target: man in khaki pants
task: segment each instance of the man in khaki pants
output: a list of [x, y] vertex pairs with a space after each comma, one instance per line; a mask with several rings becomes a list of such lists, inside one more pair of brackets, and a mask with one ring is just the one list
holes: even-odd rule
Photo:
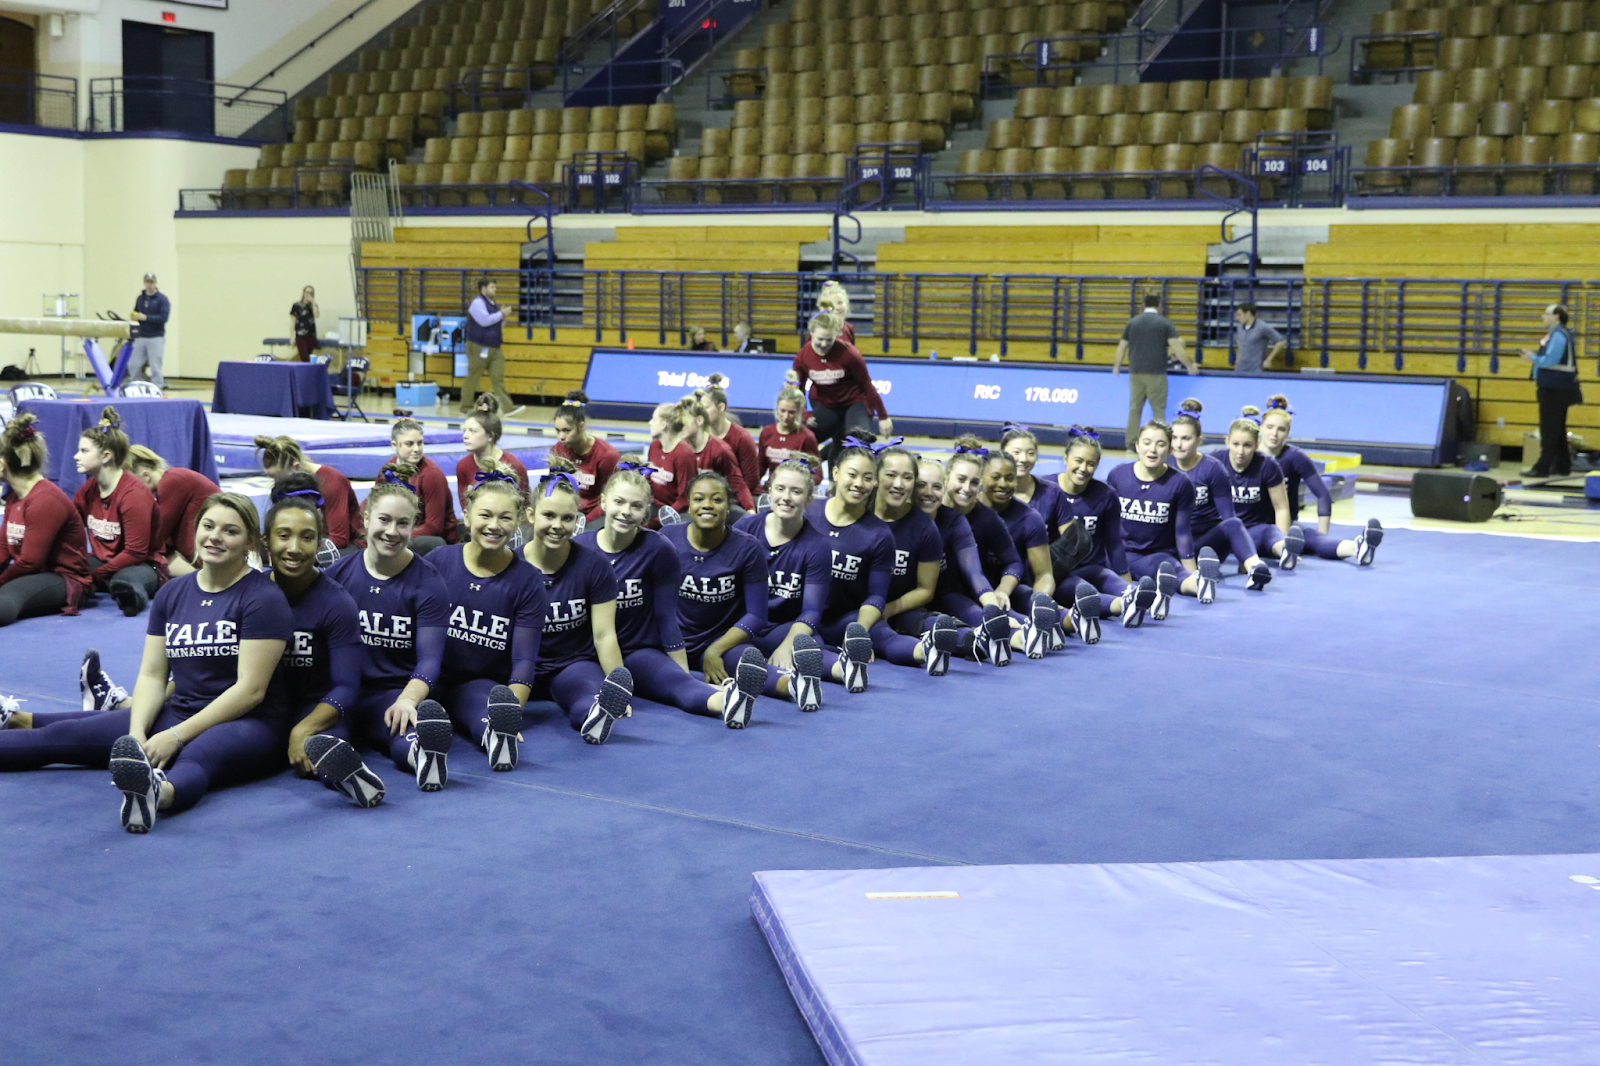
[[1130, 395], [1129, 417], [1124, 447], [1131, 451], [1137, 438], [1145, 403], [1149, 403], [1154, 419], [1165, 421], [1167, 396], [1167, 358], [1169, 354], [1186, 368], [1190, 375], [1198, 374], [1198, 368], [1186, 355], [1183, 342], [1172, 322], [1160, 313], [1160, 295], [1148, 293], [1144, 298], [1144, 310], [1128, 323], [1116, 350], [1112, 371], [1113, 375], [1118, 374], [1125, 359], [1129, 361]]
[[478, 281], [478, 295], [469, 306], [466, 327], [466, 341], [468, 369], [461, 395], [461, 411], [464, 415], [473, 409], [477, 398], [477, 388], [483, 372], [487, 369], [491, 390], [499, 403], [502, 416], [508, 418], [524, 410], [522, 405], [514, 406], [504, 384], [504, 359], [502, 343], [502, 326], [506, 316], [496, 302], [496, 283], [491, 279], [483, 278]]

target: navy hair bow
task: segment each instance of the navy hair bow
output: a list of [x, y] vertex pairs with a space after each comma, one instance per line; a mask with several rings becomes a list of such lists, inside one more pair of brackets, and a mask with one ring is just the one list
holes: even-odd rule
[[990, 453], [989, 449], [979, 446], [970, 446], [960, 445], [955, 448], [955, 454], [967, 454], [987, 458]]
[[1100, 435], [1096, 429], [1074, 426], [1067, 430], [1069, 438], [1080, 438], [1087, 439], [1098, 442], [1100, 439]]
[[415, 495], [417, 492], [416, 487], [411, 483], [400, 478], [394, 470], [383, 470], [384, 480], [389, 483], [402, 486], [409, 490]]
[[844, 438], [843, 444], [847, 448], [859, 448], [873, 451], [873, 445], [860, 439], [853, 435], [849, 435]]
[[320, 509], [324, 507], [324, 500], [322, 494], [318, 491], [314, 489], [302, 489], [283, 493], [279, 500], [294, 497], [309, 497], [314, 498], [316, 506]]
[[872, 452], [877, 454], [900, 445], [904, 442], [905, 438], [901, 435], [883, 443], [870, 445]]
[[1005, 433], [1014, 431], [1024, 433], [1031, 433], [1030, 427], [1024, 424], [1016, 423], [1008, 421], [1003, 425], [1002, 433]]
[[1292, 415], [1294, 412], [1286, 400], [1268, 400], [1266, 409], [1269, 411], [1276, 410], [1281, 410]]
[[474, 483], [481, 483], [495, 481], [502, 481], [511, 483], [515, 485], [517, 481], [515, 477], [498, 470], [478, 470], [474, 476]]
[[659, 470], [645, 463], [637, 463], [629, 461], [623, 461], [616, 465], [615, 470], [636, 472], [648, 479], [652, 478]]
[[574, 493], [581, 492], [576, 478], [570, 473], [561, 471], [547, 473], [540, 478], [540, 484], [544, 486], [543, 496], [548, 497], [552, 495], [558, 484], [565, 482]]

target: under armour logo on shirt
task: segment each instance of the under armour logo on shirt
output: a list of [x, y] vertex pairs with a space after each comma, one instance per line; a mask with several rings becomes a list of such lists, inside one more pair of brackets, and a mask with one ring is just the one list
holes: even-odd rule
[[474, 582], [469, 584], [471, 589], [475, 591], [481, 591], [483, 584]]
[[829, 530], [829, 537], [839, 537], [840, 533], [834, 530]]
[[201, 604], [203, 607], [207, 607], [213, 605], [214, 600], [208, 599], [203, 599]]
[[377, 595], [382, 593], [382, 588], [379, 586], [369, 586], [369, 590], [370, 594]]

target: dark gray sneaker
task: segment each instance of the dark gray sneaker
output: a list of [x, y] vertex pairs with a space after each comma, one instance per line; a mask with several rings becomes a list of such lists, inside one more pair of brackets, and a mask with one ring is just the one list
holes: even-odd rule
[[354, 747], [342, 739], [324, 734], [317, 734], [306, 739], [305, 750], [320, 780], [330, 788], [344, 794], [360, 807], [370, 808], [382, 803], [386, 791], [383, 781], [367, 767]]

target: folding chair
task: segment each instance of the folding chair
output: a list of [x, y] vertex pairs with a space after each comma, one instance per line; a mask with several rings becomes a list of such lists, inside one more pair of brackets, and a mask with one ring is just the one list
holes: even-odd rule
[[335, 397], [345, 397], [347, 402], [342, 414], [335, 407], [335, 413], [342, 419], [348, 421], [352, 413], [358, 414], [365, 421], [371, 421], [359, 406], [358, 399], [370, 368], [370, 360], [365, 356], [347, 355], [343, 371], [331, 382], [330, 387]]
[[13, 408], [20, 408], [21, 404], [30, 401], [57, 400], [57, 394], [51, 387], [42, 383], [32, 382], [21, 382], [9, 389]]

